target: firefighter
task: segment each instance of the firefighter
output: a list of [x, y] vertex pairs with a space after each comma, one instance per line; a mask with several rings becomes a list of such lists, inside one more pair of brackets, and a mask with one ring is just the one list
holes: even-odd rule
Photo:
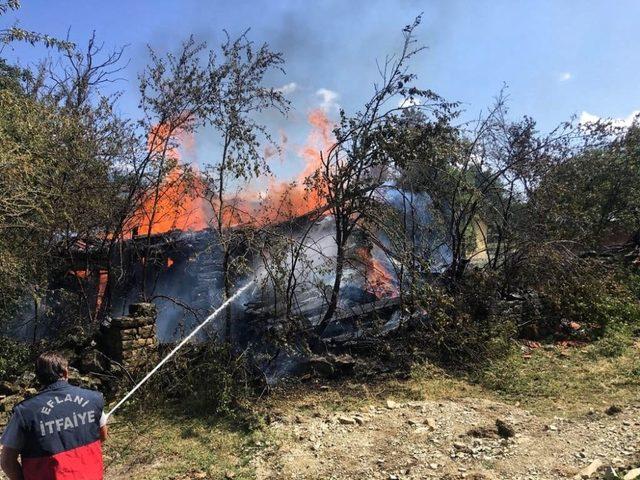
[[43, 388], [37, 395], [16, 405], [11, 418], [0, 440], [2, 447], [0, 460], [2, 469], [10, 480], [103, 480], [103, 465], [101, 444], [107, 437], [106, 417], [103, 412], [104, 400], [101, 393], [73, 386], [68, 383], [68, 362], [60, 353], [48, 352], [40, 355], [36, 362], [36, 376]]

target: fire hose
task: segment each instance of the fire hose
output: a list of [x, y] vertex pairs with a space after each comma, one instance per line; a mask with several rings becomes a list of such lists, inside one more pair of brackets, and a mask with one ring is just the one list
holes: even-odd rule
[[238, 290], [235, 294], [230, 297], [217, 309], [201, 323], [163, 358], [163, 359], [132, 388], [128, 392], [106, 415], [107, 419], [135, 393], [140, 387], [187, 343], [209, 322], [232, 303], [254, 283], [254, 279]]

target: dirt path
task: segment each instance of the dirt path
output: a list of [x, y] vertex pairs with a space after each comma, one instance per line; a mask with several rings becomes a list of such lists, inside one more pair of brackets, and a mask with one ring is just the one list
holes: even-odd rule
[[[273, 439], [253, 461], [258, 479], [385, 479], [389, 480], [422, 479], [558, 479], [571, 477], [597, 459], [619, 471], [639, 466], [640, 428], [640, 403], [627, 406], [619, 413], [606, 414], [605, 407], [573, 420], [558, 418], [541, 418], [517, 407], [482, 399], [469, 399], [453, 401], [426, 401], [399, 403], [390, 400], [355, 411], [325, 412], [320, 409], [279, 417], [269, 426]], [[515, 436], [503, 439], [497, 432], [496, 422], [498, 418], [514, 429]], [[593, 478], [604, 477], [602, 468]]]

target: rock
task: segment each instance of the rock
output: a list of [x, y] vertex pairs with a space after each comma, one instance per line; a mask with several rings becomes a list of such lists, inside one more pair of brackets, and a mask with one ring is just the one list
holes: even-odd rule
[[547, 424], [546, 429], [549, 431], [557, 431], [558, 429], [556, 425], [552, 424], [548, 425]]
[[400, 408], [400, 404], [390, 399], [389, 398], [386, 402], [386, 407], [389, 409], [395, 409]]
[[497, 419], [495, 423], [497, 430], [498, 434], [503, 438], [510, 438], [515, 436], [515, 428], [511, 425], [504, 421], [499, 419]]
[[611, 416], [616, 415], [623, 412], [623, 408], [617, 405], [612, 405], [606, 409], [605, 412], [606, 414]]
[[237, 476], [236, 475], [235, 473], [231, 471], [227, 471], [225, 474], [225, 478], [228, 479], [233, 479]]
[[4, 395], [8, 396], [13, 395], [19, 393], [21, 389], [19, 385], [11, 383], [7, 381], [3, 381], [1, 382], [0, 383], [0, 395]]
[[153, 324], [155, 322], [154, 317], [134, 317], [125, 316], [112, 319], [110, 325], [110, 329], [122, 330], [131, 329], [142, 327]]
[[623, 480], [634, 480], [638, 478], [640, 478], [640, 468], [636, 468], [629, 471], [624, 475]]
[[338, 417], [338, 421], [340, 424], [347, 425], [354, 425], [357, 423], [355, 419], [356, 418], [351, 417], [342, 416]]
[[102, 383], [100, 379], [92, 376], [87, 376], [81, 375], [79, 371], [75, 368], [69, 367], [69, 376], [68, 380], [71, 385], [77, 386], [94, 390], [98, 388]]
[[342, 376], [351, 373], [354, 367], [356, 362], [350, 355], [346, 354], [340, 355], [328, 354], [323, 356], [317, 355], [311, 356], [307, 361], [307, 369], [320, 376], [328, 378], [333, 378]]
[[454, 449], [460, 452], [465, 453], [471, 454], [474, 452], [473, 451], [470, 447], [463, 443], [459, 442], [454, 442], [453, 445]]
[[476, 438], [494, 438], [498, 435], [495, 429], [491, 427], [484, 426], [482, 427], [474, 427], [467, 431], [467, 435]]
[[134, 303], [129, 306], [129, 315], [136, 317], [153, 317], [155, 318], [157, 314], [157, 310], [155, 304], [149, 303]]
[[576, 474], [576, 475], [572, 478], [576, 480], [589, 478], [601, 468], [603, 464], [601, 460], [597, 459], [592, 462], [586, 467]]
[[436, 429], [436, 422], [434, 418], [430, 417], [428, 417], [427, 419], [426, 417], [425, 423], [429, 429], [433, 431], [434, 430]]
[[207, 477], [207, 473], [202, 471], [198, 471], [193, 473], [193, 478], [198, 479], [204, 479]]
[[366, 421], [364, 418], [357, 416], [353, 418], [357, 424], [362, 426], [363, 425], [367, 422]]
[[85, 374], [91, 372], [95, 372], [100, 373], [104, 371], [104, 368], [102, 363], [103, 359], [100, 353], [93, 349], [88, 349], [82, 352], [78, 366], [81, 373]]

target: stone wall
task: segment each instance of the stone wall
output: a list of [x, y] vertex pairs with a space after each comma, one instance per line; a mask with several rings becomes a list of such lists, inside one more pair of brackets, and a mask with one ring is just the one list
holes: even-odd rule
[[156, 362], [158, 358], [158, 344], [156, 332], [156, 325], [157, 311], [155, 305], [148, 303], [138, 303], [129, 305], [129, 315], [113, 319], [103, 333], [103, 346], [104, 352], [108, 357], [124, 366], [127, 370], [132, 371], [143, 369], [147, 366]]

